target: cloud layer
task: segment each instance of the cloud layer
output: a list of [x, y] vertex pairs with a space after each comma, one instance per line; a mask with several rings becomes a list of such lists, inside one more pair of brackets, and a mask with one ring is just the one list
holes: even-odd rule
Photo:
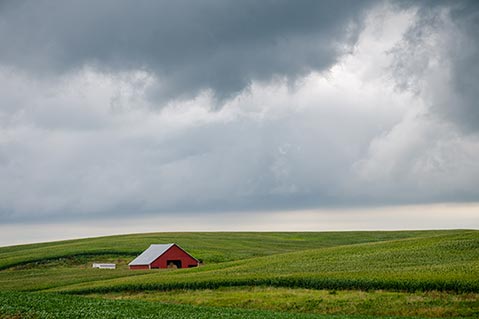
[[479, 200], [479, 149], [477, 91], [474, 84], [479, 82], [477, 36], [478, 10], [474, 2], [421, 3], [421, 7], [405, 2], [315, 2], [175, 2], [142, 1], [134, 5], [123, 1], [86, 2], [16, 1], [2, 3], [0, 10], [0, 91], [0, 218], [2, 222], [120, 216], [133, 213], [152, 214], [284, 210], [448, 202], [470, 202]]
[[0, 36], [3, 42], [0, 59], [8, 63], [40, 73], [65, 72], [88, 65], [94, 65], [103, 71], [112, 72], [142, 69], [155, 73], [160, 82], [153, 96], [154, 100], [193, 96], [201, 90], [211, 89], [220, 100], [240, 92], [255, 80], [269, 80], [276, 75], [285, 75], [291, 78], [308, 74], [312, 70], [325, 69], [352, 46], [359, 31], [362, 18], [372, 1], [318, 1], [304, 0], [299, 2], [285, 1], [164, 1], [81, 1], [72, 2], [46, 1], [10, 1], [2, 8]]

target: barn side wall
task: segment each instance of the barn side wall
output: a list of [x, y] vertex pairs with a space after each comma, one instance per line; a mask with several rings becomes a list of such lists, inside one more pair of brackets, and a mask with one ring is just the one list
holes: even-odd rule
[[195, 267], [198, 266], [198, 261], [190, 256], [184, 251], [175, 245], [169, 249], [161, 256], [151, 263], [151, 268], [167, 268], [167, 260], [181, 260], [181, 268]]
[[138, 270], [149, 269], [149, 265], [131, 265], [130, 264], [129, 269], [134, 270]]

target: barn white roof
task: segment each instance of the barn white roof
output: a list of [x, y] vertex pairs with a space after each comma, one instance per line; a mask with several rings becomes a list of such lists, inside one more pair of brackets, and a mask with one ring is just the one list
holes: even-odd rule
[[131, 262], [127, 265], [148, 265], [150, 264], [160, 256], [165, 253], [168, 249], [174, 245], [173, 243], [169, 244], [153, 244]]

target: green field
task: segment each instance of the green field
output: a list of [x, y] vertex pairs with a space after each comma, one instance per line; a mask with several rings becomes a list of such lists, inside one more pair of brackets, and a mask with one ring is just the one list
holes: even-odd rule
[[[0, 248], [0, 318], [149, 318], [152, 312], [176, 318], [274, 318], [305, 318], [334, 315], [340, 318], [361, 318], [365, 316], [434, 318], [479, 317], [479, 231], [469, 230], [441, 231], [282, 233], [158, 233], [115, 236], [6, 247]], [[129, 271], [126, 264], [151, 244], [175, 242], [204, 263], [199, 268], [174, 270]], [[90, 269], [93, 261], [118, 263], [117, 270]]]

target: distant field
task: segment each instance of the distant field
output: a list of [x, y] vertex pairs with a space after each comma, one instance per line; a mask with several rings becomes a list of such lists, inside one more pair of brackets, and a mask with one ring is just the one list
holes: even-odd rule
[[406, 231], [402, 232], [329, 232], [315, 233], [309, 232], [303, 233], [247, 232], [223, 233], [219, 232], [207, 233], [157, 233], [111, 236], [85, 239], [4, 247], [0, 247], [0, 269], [5, 269], [13, 266], [59, 259], [63, 257], [87, 256], [91, 260], [95, 260], [104, 255], [111, 256], [126, 257], [130, 260], [144, 250], [152, 243], [168, 243], [175, 242], [195, 256], [208, 264], [296, 251], [297, 250], [311, 249], [368, 242], [373, 242], [406, 238], [410, 238], [439, 235], [448, 233], [443, 231]]
[[366, 243], [299, 251], [291, 253], [280, 254], [212, 265], [191, 270], [148, 272], [143, 276], [127, 277], [61, 287], [55, 291], [68, 291], [78, 293], [149, 290], [190, 289], [206, 289], [229, 286], [267, 285], [281, 287], [293, 287], [323, 289], [387, 289], [411, 291], [422, 290], [435, 290], [465, 292], [479, 292], [479, 239], [476, 232], [464, 232], [423, 238], [405, 239], [372, 243]]
[[[241, 318], [268, 318], [269, 311], [276, 311], [273, 316], [277, 319], [280, 311], [287, 319], [290, 313], [314, 314], [326, 314], [343, 315], [347, 318], [359, 318], [358, 315], [436, 317], [479, 317], [479, 231], [456, 230], [452, 231], [281, 233], [164, 233], [115, 236], [0, 248], [0, 292], [0, 314], [13, 314], [30, 318], [25, 309], [33, 311], [38, 318], [58, 318], [45, 315], [53, 310], [40, 308], [54, 300], [61, 300], [55, 311], [71, 312], [74, 304], [82, 305], [91, 318], [96, 318], [96, 307], [112, 307], [116, 304], [127, 313], [129, 308], [144, 309], [158, 307], [157, 311], [205, 312], [205, 318], [224, 311], [224, 317]], [[143, 271], [129, 271], [126, 264], [151, 243], [164, 243], [175, 242], [203, 261], [204, 265], [194, 269]], [[120, 266], [115, 270], [90, 269], [93, 261], [114, 261]], [[253, 309], [239, 311], [239, 316], [230, 307]], [[173, 302], [187, 305], [172, 306]], [[9, 297], [19, 301], [10, 303]], [[69, 296], [81, 294], [89, 296]]]

